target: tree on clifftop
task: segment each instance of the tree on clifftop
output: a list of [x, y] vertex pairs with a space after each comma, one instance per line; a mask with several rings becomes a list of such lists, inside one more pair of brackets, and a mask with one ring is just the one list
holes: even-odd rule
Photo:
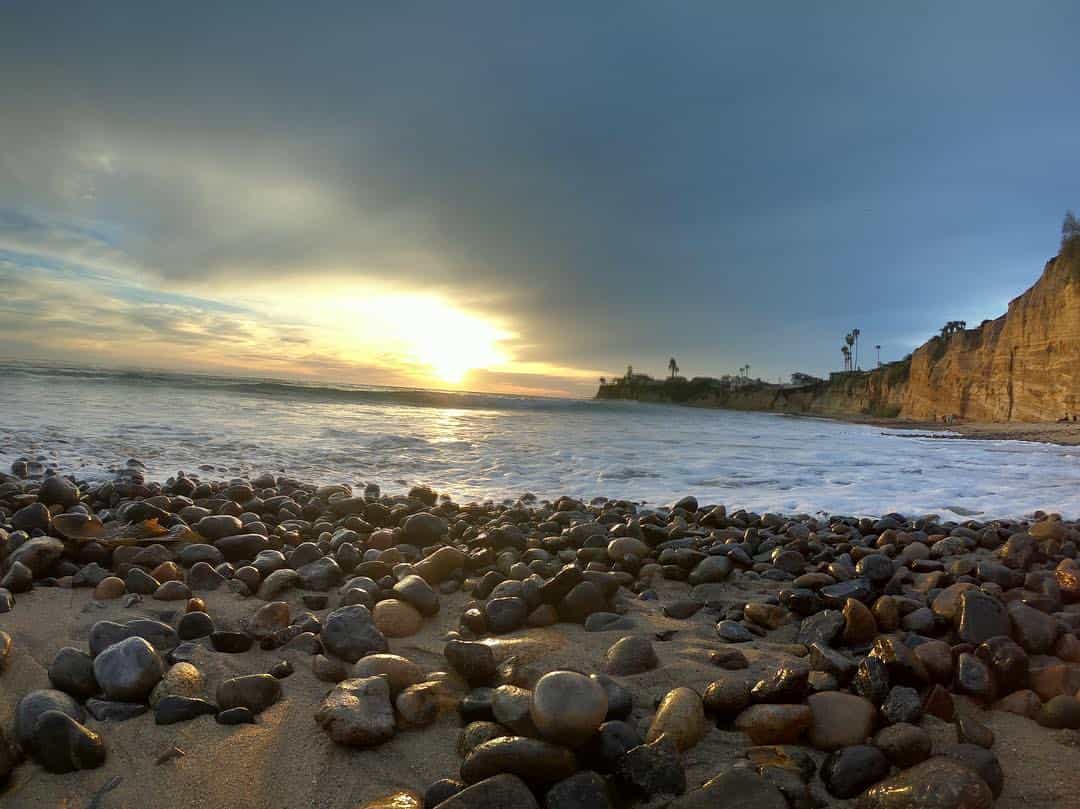
[[1080, 221], [1072, 210], [1068, 210], [1065, 214], [1062, 225], [1062, 236], [1061, 245], [1063, 249], [1076, 241], [1080, 241]]
[[679, 374], [680, 370], [678, 365], [674, 357], [669, 359], [668, 367], [670, 374], [671, 378], [673, 379]]

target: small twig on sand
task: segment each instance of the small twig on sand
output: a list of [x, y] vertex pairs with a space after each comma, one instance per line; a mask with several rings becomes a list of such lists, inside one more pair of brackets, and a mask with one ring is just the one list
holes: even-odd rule
[[117, 787], [123, 781], [122, 776], [115, 776], [95, 792], [87, 806], [87, 809], [102, 809], [104, 796], [109, 792]]
[[156, 760], [155, 763], [159, 765], [175, 758], [182, 757], [186, 755], [185, 751], [176, 746], [172, 746], [159, 755]]

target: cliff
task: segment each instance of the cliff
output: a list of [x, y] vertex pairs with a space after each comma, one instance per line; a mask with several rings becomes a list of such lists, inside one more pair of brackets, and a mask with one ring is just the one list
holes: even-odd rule
[[950, 417], [974, 422], [1054, 421], [1066, 414], [1080, 413], [1080, 244], [1073, 244], [1073, 249], [1047, 263], [1037, 283], [1009, 304], [1007, 313], [974, 329], [964, 329], [948, 337], [934, 337], [915, 350], [910, 358], [869, 372], [834, 374], [829, 380], [796, 387], [740, 379], [718, 380], [705, 378], [654, 380], [640, 375], [600, 385], [597, 399], [626, 399], [744, 410], [758, 410], [842, 417], [893, 417], [924, 421]]
[[910, 376], [903, 402], [902, 415], [919, 420], [951, 413], [971, 421], [1047, 421], [1080, 411], [1080, 249], [1049, 261], [1038, 282], [1010, 303], [1006, 315], [945, 339], [936, 337], [913, 352]]

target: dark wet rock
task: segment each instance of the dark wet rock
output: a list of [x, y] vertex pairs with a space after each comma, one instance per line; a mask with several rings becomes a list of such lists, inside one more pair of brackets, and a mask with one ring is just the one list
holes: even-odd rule
[[362, 605], [353, 605], [336, 609], [327, 616], [320, 637], [323, 645], [329, 653], [347, 662], [354, 662], [367, 654], [374, 653], [387, 652], [389, 648], [388, 641], [376, 627], [371, 612]]
[[[243, 526], [241, 522], [237, 517], [230, 515], [209, 515], [204, 517], [194, 525], [194, 529], [204, 538], [213, 541], [241, 533]], [[250, 558], [255, 555], [251, 554]]]
[[825, 586], [820, 589], [819, 594], [827, 608], [841, 610], [849, 599], [854, 599], [865, 603], [870, 600], [873, 595], [873, 590], [869, 580], [862, 578], [855, 578]]
[[989, 639], [979, 645], [975, 651], [976, 656], [990, 667], [1001, 693], [1014, 691], [1025, 687], [1028, 681], [1029, 661], [1027, 654], [1019, 644], [1007, 636], [998, 636]]
[[855, 692], [876, 705], [880, 705], [888, 695], [890, 685], [889, 674], [885, 664], [879, 657], [869, 656], [861, 661], [857, 668], [855, 676], [852, 682], [852, 687]]
[[619, 684], [616, 680], [604, 674], [590, 674], [590, 678], [599, 684], [605, 692], [608, 702], [607, 712], [605, 718], [607, 720], [615, 720], [624, 719], [631, 714], [633, 706], [633, 697], [631, 692]]
[[762, 703], [799, 703], [805, 698], [809, 690], [808, 686], [809, 668], [804, 664], [780, 666], [768, 676], [758, 681], [751, 690], [751, 697], [753, 702]]
[[886, 722], [890, 724], [901, 723], [918, 724], [922, 714], [922, 701], [920, 695], [915, 689], [904, 686], [893, 686], [881, 707], [881, 713]]
[[923, 714], [934, 716], [944, 721], [951, 722], [955, 717], [955, 705], [951, 693], [940, 685], [933, 685], [924, 697], [923, 702]]
[[280, 681], [268, 673], [239, 676], [225, 680], [218, 687], [216, 696], [219, 707], [223, 710], [240, 706], [245, 707], [257, 714], [274, 704], [281, 697], [282, 689]]
[[32, 503], [16, 511], [11, 517], [11, 525], [14, 530], [30, 532], [37, 530], [47, 532], [51, 526], [52, 518], [48, 508], [42, 503]]
[[322, 702], [315, 717], [317, 721], [336, 743], [347, 745], [367, 747], [381, 744], [392, 737], [396, 728], [388, 681], [383, 676], [346, 679], [335, 687]]
[[989, 669], [984, 662], [974, 655], [969, 653], [961, 653], [957, 661], [955, 687], [957, 691], [984, 701], [991, 701], [994, 696], [994, 684]]
[[561, 620], [573, 623], [583, 623], [591, 613], [604, 611], [608, 606], [602, 590], [597, 584], [591, 581], [582, 581], [574, 586], [558, 604], [558, 612]]
[[507, 728], [495, 722], [482, 720], [470, 722], [464, 727], [458, 740], [457, 751], [463, 757], [480, 744], [495, 738], [516, 735]]
[[857, 809], [991, 809], [994, 800], [991, 790], [978, 774], [965, 765], [946, 757], [935, 757], [876, 784], [861, 796], [857, 804]]
[[663, 608], [663, 612], [666, 617], [678, 620], [684, 620], [689, 618], [696, 614], [704, 606], [700, 602], [689, 600], [681, 600], [666, 604]]
[[614, 771], [617, 764], [628, 751], [643, 744], [643, 739], [634, 727], [622, 721], [612, 720], [603, 723], [595, 734], [580, 751], [580, 760], [587, 762], [593, 769], [606, 774]]
[[678, 796], [686, 791], [686, 778], [683, 766], [673, 745], [662, 743], [651, 745], [641, 745], [631, 749], [616, 764], [614, 775], [615, 782], [623, 792], [635, 797], [649, 799], [662, 795]]
[[457, 640], [450, 640], [444, 648], [444, 654], [451, 667], [460, 674], [470, 685], [477, 686], [490, 684], [496, 676], [496, 666], [493, 653], [489, 646], [477, 642]]
[[796, 642], [803, 645], [808, 646], [819, 643], [825, 646], [833, 646], [843, 630], [845, 623], [843, 613], [839, 610], [833, 609], [823, 611], [805, 618], [801, 623]]
[[267, 538], [259, 534], [251, 533], [245, 533], [230, 536], [217, 540], [213, 544], [222, 554], [226, 561], [233, 562], [254, 559], [260, 552], [269, 548], [269, 544]]
[[730, 643], [743, 643], [752, 641], [755, 637], [745, 626], [738, 622], [733, 620], [722, 620], [716, 626], [716, 632], [720, 639]]
[[426, 789], [423, 795], [423, 806], [428, 807], [434, 807], [441, 806], [443, 802], [448, 800], [466, 788], [465, 784], [456, 780], [447, 778], [443, 778], [431, 783]]
[[634, 621], [629, 617], [615, 613], [607, 612], [597, 612], [589, 615], [586, 619], [584, 625], [587, 632], [596, 632], [624, 630], [633, 629], [635, 625]]
[[963, 592], [960, 597], [958, 610], [955, 618], [958, 636], [962, 642], [979, 644], [990, 638], [1001, 635], [1009, 635], [1010, 626], [1008, 614], [1001, 602], [981, 590], [971, 589]]
[[478, 745], [466, 757], [461, 765], [461, 777], [464, 782], [471, 784], [502, 773], [517, 775], [531, 785], [544, 785], [554, 783], [572, 775], [578, 769], [574, 755], [568, 748], [542, 740], [518, 736], [496, 738]]
[[186, 613], [182, 616], [177, 628], [178, 637], [182, 640], [192, 640], [212, 635], [215, 631], [215, 626], [210, 616], [206, 612], [197, 611]]
[[1014, 601], [1008, 607], [1007, 612], [1011, 627], [1011, 635], [1028, 654], [1048, 654], [1053, 648], [1059, 633], [1058, 621], [1053, 617], [1022, 602]]
[[840, 684], [845, 685], [849, 682], [856, 672], [857, 664], [843, 653], [816, 641], [809, 647], [809, 662], [812, 670], [824, 672], [833, 675]]
[[125, 721], [148, 712], [148, 706], [144, 703], [123, 702], [97, 699], [92, 698], [87, 700], [86, 707], [89, 714], [99, 721]]
[[208, 563], [200, 561], [190, 568], [186, 577], [189, 588], [194, 591], [212, 591], [217, 589], [226, 582], [225, 577]]
[[627, 636], [619, 640], [609, 648], [605, 654], [601, 669], [605, 674], [616, 676], [626, 676], [638, 674], [655, 669], [659, 664], [659, 660], [651, 642], [648, 638], [640, 636]]
[[191, 720], [204, 715], [213, 715], [217, 713], [217, 707], [204, 699], [175, 695], [170, 695], [160, 699], [155, 707], [155, 724], [160, 725], [166, 725]]
[[710, 662], [722, 669], [729, 670], [740, 670], [745, 669], [749, 666], [749, 662], [744, 654], [737, 649], [720, 649], [710, 653]]
[[583, 770], [555, 784], [547, 791], [544, 801], [544, 809], [609, 809], [612, 805], [606, 782], [602, 776], [593, 771]]
[[985, 748], [971, 744], [955, 744], [945, 746], [937, 751], [937, 755], [953, 759], [967, 766], [976, 772], [990, 788], [995, 798], [999, 796], [1004, 786], [1004, 776], [1001, 767], [995, 754]]
[[487, 687], [476, 687], [458, 701], [458, 711], [463, 720], [468, 723], [494, 721], [494, 689]]
[[703, 696], [703, 703], [706, 713], [714, 717], [720, 722], [730, 722], [751, 704], [750, 684], [741, 676], [734, 675], [720, 678], [714, 681], [707, 687]]
[[516, 597], [493, 598], [486, 603], [484, 612], [488, 628], [493, 634], [502, 634], [513, 631], [524, 625], [528, 614], [528, 609], [524, 600]]
[[446, 521], [428, 512], [420, 512], [408, 516], [402, 526], [406, 540], [420, 547], [425, 547], [436, 543], [447, 532], [448, 528]]
[[666, 809], [713, 809], [713, 807], [729, 806], [741, 809], [788, 809], [789, 805], [782, 792], [766, 778], [745, 769], [733, 768], [709, 780], [699, 788], [689, 792], [669, 804]]
[[831, 795], [843, 799], [853, 798], [870, 786], [885, 777], [890, 772], [890, 764], [884, 753], [877, 747], [865, 744], [845, 747], [831, 753], [824, 761], [821, 768], [821, 777]]
[[53, 687], [81, 700], [99, 693], [100, 688], [94, 674], [93, 659], [88, 654], [72, 647], [64, 647], [58, 653], [48, 668], [48, 677]]
[[251, 649], [254, 643], [254, 638], [245, 633], [232, 631], [220, 630], [212, 632], [209, 636], [211, 644], [216, 652], [235, 654], [244, 653]]
[[83, 725], [64, 712], [56, 710], [47, 710], [38, 716], [28, 746], [33, 757], [48, 771], [54, 773], [64, 773], [85, 769], [93, 769], [102, 765], [106, 757], [105, 745], [101, 736]]
[[539, 809], [539, 805], [530, 789], [522, 779], [509, 773], [504, 773], [482, 780], [463, 789], [437, 805], [437, 809]]
[[15, 594], [29, 592], [33, 586], [33, 572], [23, 563], [17, 561], [10, 564], [9, 568], [5, 575], [0, 579], [0, 586], [7, 592]]
[[879, 731], [874, 738], [874, 745], [878, 747], [894, 765], [900, 768], [910, 767], [923, 761], [930, 757], [932, 749], [932, 741], [928, 732], [921, 727], [904, 723], [897, 723]]
[[109, 699], [120, 701], [135, 702], [143, 701], [162, 678], [165, 669], [160, 656], [151, 644], [141, 637], [130, 637], [104, 649], [93, 661], [93, 673], [102, 690]]
[[85, 721], [85, 711], [69, 694], [53, 689], [41, 689], [28, 692], [16, 704], [14, 716], [14, 740], [25, 748], [30, 744], [36, 722], [46, 711], [60, 711], [80, 723]]

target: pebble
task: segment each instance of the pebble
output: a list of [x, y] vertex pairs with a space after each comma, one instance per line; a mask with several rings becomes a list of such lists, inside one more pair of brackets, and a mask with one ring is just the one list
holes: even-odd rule
[[440, 809], [539, 809], [539, 805], [531, 790], [521, 778], [509, 773], [502, 773], [479, 781], [463, 789], [436, 806]]
[[928, 732], [920, 727], [904, 723], [898, 723], [881, 729], [874, 738], [873, 742], [895, 766], [902, 768], [910, 767], [923, 761], [930, 757], [932, 748], [932, 741]]
[[341, 682], [324, 698], [315, 715], [315, 720], [335, 743], [344, 745], [366, 747], [374, 746], [389, 740], [394, 734], [396, 727], [388, 682], [383, 676], [347, 679]]
[[604, 673], [615, 676], [626, 676], [638, 674], [653, 670], [659, 666], [659, 660], [651, 642], [648, 638], [640, 636], [627, 636], [619, 640], [606, 651], [601, 668]]
[[540, 678], [533, 689], [530, 711], [531, 718], [540, 735], [552, 742], [573, 747], [580, 745], [595, 733], [606, 717], [608, 706], [607, 693], [599, 683], [584, 675], [570, 671], [553, 671]]
[[702, 698], [693, 690], [687, 687], [679, 687], [668, 692], [661, 702], [646, 734], [645, 741], [649, 744], [655, 742], [663, 736], [673, 743], [675, 747], [680, 753], [685, 752], [695, 746], [706, 735], [707, 729]]
[[578, 767], [573, 753], [569, 748], [539, 739], [517, 736], [505, 736], [484, 742], [472, 749], [461, 764], [461, 778], [466, 783], [471, 784], [501, 773], [512, 773], [533, 786], [552, 784], [572, 775]]
[[615, 783], [625, 792], [633, 796], [647, 800], [663, 795], [670, 796], [677, 796], [685, 793], [687, 784], [685, 772], [674, 745], [663, 740], [653, 745], [639, 745], [626, 752], [617, 762], [614, 773]]
[[364, 605], [351, 605], [334, 610], [326, 618], [320, 637], [323, 645], [329, 653], [349, 663], [353, 663], [368, 653], [389, 652], [389, 646], [385, 637], [375, 625], [371, 612]]
[[611, 809], [612, 804], [607, 783], [601, 775], [593, 771], [583, 770], [553, 785], [546, 793], [544, 799], [544, 809]]
[[283, 693], [280, 681], [271, 675], [263, 673], [239, 676], [224, 680], [217, 688], [216, 697], [219, 707], [223, 710], [240, 706], [248, 708], [253, 714], [258, 714], [278, 701]]
[[114, 576], [108, 576], [100, 581], [95, 587], [93, 593], [94, 600], [113, 600], [122, 597], [126, 592], [126, 587], [124, 581], [118, 577]]
[[48, 669], [48, 677], [53, 688], [63, 691], [79, 699], [85, 699], [98, 694], [100, 687], [95, 677], [93, 659], [86, 653], [72, 647], [64, 647], [59, 651]]
[[15, 706], [13, 736], [16, 742], [25, 747], [30, 746], [37, 720], [47, 711], [60, 711], [80, 723], [86, 720], [85, 711], [69, 694], [53, 689], [40, 689], [30, 691], [23, 695]]
[[450, 640], [444, 648], [444, 655], [450, 664], [466, 681], [470, 685], [474, 686], [487, 685], [494, 680], [496, 673], [496, 666], [492, 649], [487, 645], [472, 641]]
[[812, 722], [808, 736], [809, 743], [817, 749], [828, 751], [861, 744], [873, 734], [876, 727], [878, 711], [875, 705], [864, 697], [837, 691], [827, 691], [811, 695], [806, 701], [812, 713]]
[[54, 773], [65, 773], [86, 769], [93, 769], [103, 765], [106, 758], [106, 748], [101, 736], [83, 725], [67, 713], [57, 710], [46, 710], [37, 717], [31, 737], [28, 741], [29, 750], [37, 762], [48, 771]]
[[880, 749], [871, 745], [860, 744], [841, 748], [829, 754], [821, 765], [821, 777], [829, 793], [837, 798], [846, 799], [852, 798], [862, 793], [865, 789], [888, 775], [890, 768], [889, 761]]
[[160, 656], [151, 644], [141, 637], [130, 637], [108, 647], [95, 657], [93, 663], [93, 673], [102, 690], [109, 699], [120, 701], [137, 702], [145, 700], [164, 674], [164, 667]]
[[859, 798], [856, 809], [990, 809], [994, 802], [993, 794], [983, 779], [972, 769], [954, 760], [944, 757], [934, 757], [903, 771], [872, 786]]
[[735, 727], [746, 734], [754, 744], [794, 744], [813, 724], [813, 715], [810, 707], [806, 705], [763, 704], [751, 706], [738, 715], [735, 722]]
[[215, 715], [218, 710], [216, 706], [204, 699], [177, 695], [167, 695], [158, 700], [155, 709], [155, 724], [160, 725], [167, 725], [191, 720], [204, 715]]

